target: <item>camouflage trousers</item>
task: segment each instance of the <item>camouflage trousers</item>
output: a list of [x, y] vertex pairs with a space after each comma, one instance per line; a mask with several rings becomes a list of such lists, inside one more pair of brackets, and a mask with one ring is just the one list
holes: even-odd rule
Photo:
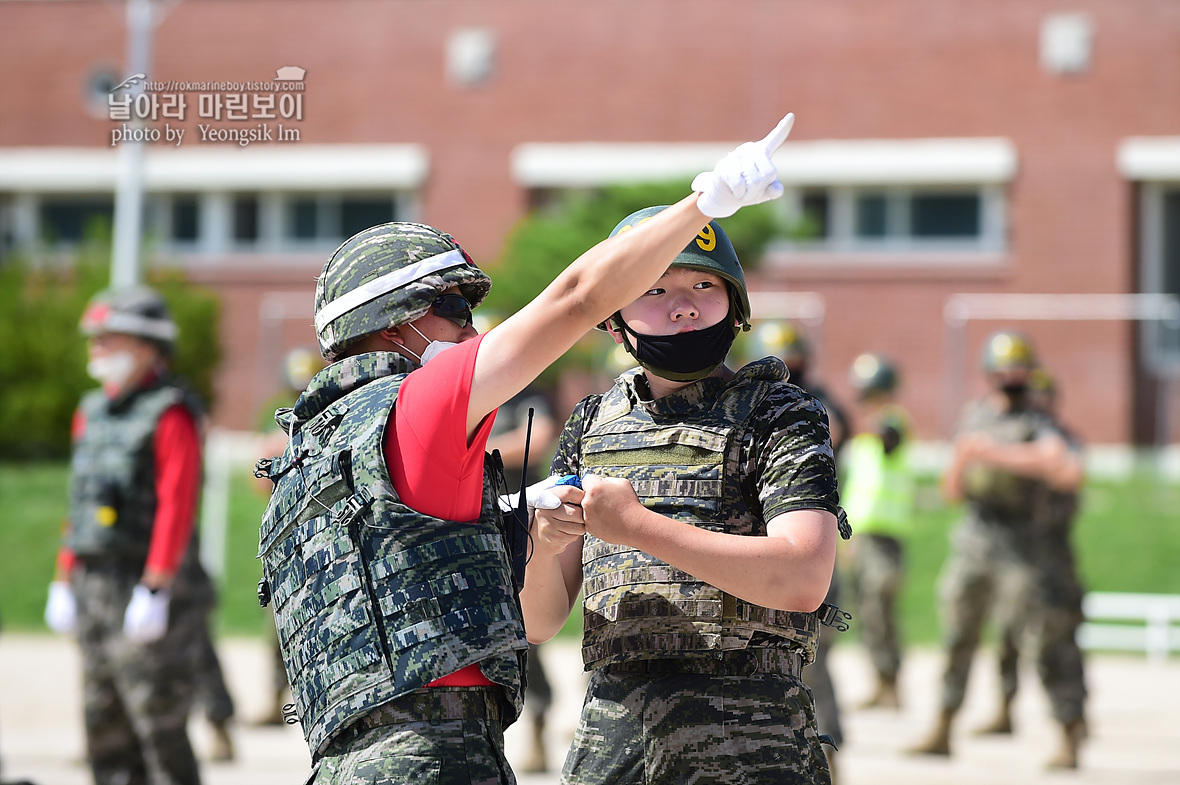
[[1072, 552], [1067, 535], [1046, 539], [1039, 548], [1027, 622], [1022, 619], [1010, 620], [1011, 628], [1001, 629], [1000, 675], [1004, 700], [1011, 701], [1018, 689], [1018, 670], [1021, 648], [1029, 646], [1035, 656], [1038, 674], [1050, 701], [1055, 719], [1063, 725], [1083, 718], [1086, 693], [1082, 652], [1076, 641], [1077, 630], [1084, 619], [1082, 608], [1083, 589], [1077, 576]]
[[437, 687], [417, 690], [375, 709], [336, 737], [327, 750], [315, 763], [306, 785], [513, 785], [516, 781], [505, 756], [503, 730], [507, 714], [500, 687]]
[[1018, 630], [1028, 614], [1035, 572], [1029, 560], [1031, 548], [1020, 546], [1020, 540], [1011, 529], [969, 521], [958, 527], [953, 536], [951, 554], [941, 572], [939, 590], [946, 660], [940, 706], [944, 711], [955, 712], [961, 707], [965, 696], [972, 662], [987, 616], [992, 613], [1000, 630]]
[[212, 723], [225, 723], [234, 716], [234, 704], [226, 684], [223, 671], [214, 644], [210, 627], [207, 622], [201, 626], [198, 638], [192, 643], [192, 656], [194, 661], [197, 692], [196, 696], [204, 711], [206, 719]]
[[853, 560], [857, 615], [861, 637], [876, 671], [883, 680], [896, 680], [901, 662], [901, 649], [896, 606], [903, 578], [903, 551], [901, 542], [893, 537], [869, 534], [863, 534], [857, 537]]
[[77, 604], [77, 629], [83, 669], [84, 711], [88, 758], [96, 785], [198, 785], [201, 779], [187, 732], [187, 722], [194, 697], [194, 644], [206, 622], [208, 607], [176, 598], [170, 603], [168, 630], [161, 639], [147, 644], [130, 641], [122, 633], [124, 613], [138, 576], [137, 572], [85, 565], [73, 570], [72, 585]]
[[525, 697], [525, 710], [535, 717], [543, 717], [548, 711], [552, 703], [552, 689], [542, 662], [538, 644], [529, 644], [527, 663], [527, 673]]
[[[829, 737], [834, 747], [838, 748], [843, 745], [844, 741], [840, 711], [835, 688], [828, 665], [828, 654], [838, 632], [835, 628], [820, 626], [814, 661], [803, 668], [803, 679], [812, 692], [814, 701], [818, 732]], [[839, 594], [839, 578], [834, 574], [825, 602], [834, 605], [838, 604]]]
[[673, 672], [629, 672], [631, 666], [675, 667], [681, 663], [659, 661], [652, 663], [629, 663], [596, 669], [591, 676], [579, 724], [561, 775], [562, 785], [784, 785], [831, 782], [827, 760], [818, 737], [811, 692], [798, 677], [766, 673], [747, 676]]

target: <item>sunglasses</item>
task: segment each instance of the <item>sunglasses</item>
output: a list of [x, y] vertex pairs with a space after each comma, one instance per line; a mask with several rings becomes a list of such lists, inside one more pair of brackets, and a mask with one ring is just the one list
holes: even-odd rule
[[448, 320], [461, 327], [469, 327], [473, 321], [471, 305], [461, 294], [441, 294], [434, 299], [431, 305], [431, 309], [434, 315]]

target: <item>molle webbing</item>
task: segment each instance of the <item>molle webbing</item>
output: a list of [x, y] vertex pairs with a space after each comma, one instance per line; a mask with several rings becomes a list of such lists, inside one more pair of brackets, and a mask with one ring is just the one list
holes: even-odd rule
[[[819, 624], [814, 614], [779, 611], [754, 605], [724, 592], [639, 550], [608, 544], [589, 535], [584, 543], [584, 618], [583, 659], [587, 669], [636, 660], [716, 658], [723, 652], [746, 649], [754, 641], [774, 641], [796, 652], [805, 663], [813, 659]], [[586, 471], [629, 480], [644, 505], [668, 517], [706, 529], [748, 536], [766, 536], [765, 525], [759, 511], [750, 508], [741, 486], [739, 455], [745, 420], [769, 392], [768, 384], [755, 383], [733, 387], [714, 405], [702, 408], [689, 418], [653, 414], [643, 407], [633, 407], [618, 385], [603, 396], [582, 434], [580, 461]]]
[[526, 647], [491, 479], [491, 461], [486, 461], [481, 519], [471, 522], [444, 521], [413, 511], [398, 501], [384, 463], [384, 434], [402, 377], [377, 376], [335, 400], [321, 394], [310, 398], [327, 403], [311, 420], [293, 420], [287, 452], [264, 468], [276, 486], [262, 523], [259, 554], [273, 602], [280, 643], [300, 720], [313, 754], [321, 754], [338, 734], [378, 707], [468, 665], [478, 663], [485, 676], [503, 687], [507, 703], [518, 715], [522, 700], [521, 664]]

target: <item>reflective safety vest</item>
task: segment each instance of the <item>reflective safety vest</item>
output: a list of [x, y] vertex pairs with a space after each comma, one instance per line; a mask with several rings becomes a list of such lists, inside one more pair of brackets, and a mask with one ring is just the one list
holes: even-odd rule
[[[715, 658], [725, 651], [770, 645], [798, 652], [804, 664], [813, 660], [818, 634], [817, 614], [776, 610], [749, 603], [641, 551], [629, 547], [609, 544], [588, 535], [583, 545], [584, 611], [583, 659], [587, 670], [618, 662], [676, 658]], [[597, 411], [586, 422], [581, 441], [581, 464], [587, 473], [629, 479], [643, 505], [661, 514], [712, 531], [749, 536], [766, 536], [766, 521], [745, 501], [738, 469], [744, 422], [773, 389], [773, 383], [756, 379], [726, 388], [716, 403], [695, 409], [690, 417], [657, 418], [642, 408], [633, 408], [628, 395], [619, 384], [603, 395]]]
[[344, 359], [318, 373], [292, 410], [280, 410], [276, 417], [290, 437], [284, 456], [260, 463], [257, 473], [276, 483], [261, 525], [259, 551], [264, 577], [259, 600], [273, 602], [277, 632], [298, 715], [314, 758], [320, 756], [334, 737], [367, 713], [393, 699], [476, 662], [486, 678], [504, 687], [509, 723], [519, 715], [523, 698], [523, 665], [527, 645], [495, 494], [495, 468], [486, 459], [481, 516], [477, 521], [457, 522], [429, 517], [402, 504], [392, 486], [384, 456], [385, 432], [404, 376], [396, 354], [372, 353]]
[[142, 568], [147, 556], [157, 505], [155, 478], [154, 436], [161, 415], [173, 405], [184, 403], [197, 416], [201, 408], [182, 389], [163, 379], [146, 388], [133, 392], [125, 398], [111, 399], [100, 389], [87, 393], [79, 405], [85, 420], [85, 431], [72, 449], [70, 488], [70, 529], [65, 544], [80, 558], [112, 558], [125, 563], [133, 570]]
[[[913, 529], [914, 485], [908, 465], [908, 440], [903, 431], [901, 443], [887, 455], [881, 436], [872, 432], [858, 434], [846, 444], [844, 456], [846, 475], [841, 485], [841, 504], [848, 516], [850, 523], [859, 534], [872, 534], [900, 538], [905, 536]], [[891, 417], [901, 426], [900, 416]]]

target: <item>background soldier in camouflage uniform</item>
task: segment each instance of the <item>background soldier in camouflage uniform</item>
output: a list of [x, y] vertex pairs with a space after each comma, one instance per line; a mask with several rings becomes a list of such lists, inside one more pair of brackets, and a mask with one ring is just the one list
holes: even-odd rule
[[1036, 363], [1032, 346], [1022, 334], [1003, 331], [990, 336], [984, 347], [983, 364], [994, 391], [968, 406], [960, 426], [951, 463], [944, 477], [944, 491], [949, 499], [966, 498], [966, 517], [952, 534], [952, 550], [940, 581], [948, 662], [944, 671], [941, 712], [930, 737], [911, 751], [940, 755], [949, 755], [951, 725], [964, 697], [972, 658], [988, 611], [995, 613], [1001, 630], [1022, 630], [1019, 620], [1027, 617], [1036, 573], [1037, 545], [1036, 504], [1046, 485], [1058, 488], [1077, 487], [1078, 469], [1059, 430], [1047, 416], [1030, 404], [1029, 380]]
[[1074, 435], [1057, 421], [1055, 383], [1043, 368], [1036, 368], [1030, 376], [1030, 400], [1032, 405], [1054, 419], [1067, 445], [1068, 453], [1062, 460], [1072, 465], [1077, 486], [1071, 481], [1059, 487], [1044, 485], [1035, 499], [1034, 516], [1036, 527], [1035, 574], [1026, 629], [1024, 618], [1016, 621], [1014, 629], [1002, 631], [1000, 663], [1002, 692], [1000, 708], [995, 719], [979, 731], [988, 734], [1012, 734], [1011, 705], [1017, 692], [1020, 649], [1029, 644], [1035, 654], [1038, 672], [1049, 697], [1054, 716], [1062, 727], [1062, 741], [1050, 764], [1053, 768], [1077, 768], [1078, 748], [1086, 732], [1084, 716], [1085, 688], [1082, 653], [1076, 641], [1076, 631], [1084, 619], [1082, 608], [1083, 589], [1076, 573], [1074, 554], [1070, 539], [1074, 519], [1077, 513], [1082, 472], [1081, 444]]
[[[839, 468], [843, 448], [850, 434], [850, 423], [844, 410], [823, 386], [817, 383], [810, 369], [813, 350], [799, 326], [790, 322], [766, 321], [755, 327], [751, 335], [755, 351], [750, 354], [752, 360], [771, 355], [779, 357], [788, 369], [790, 382], [812, 394], [822, 403], [827, 412], [834, 459]], [[804, 682], [812, 689], [819, 732], [831, 740], [830, 746], [825, 747], [833, 782], [838, 781], [837, 752], [845, 742], [836, 688], [828, 664], [828, 655], [839, 629], [832, 627], [821, 627], [814, 661], [803, 670]], [[838, 605], [840, 592], [840, 570], [837, 566], [824, 604]]]
[[[579, 402], [562, 432], [552, 471], [580, 476], [583, 488], [563, 486], [552, 491], [566, 503], [553, 510], [538, 510], [522, 602], [531, 639], [544, 640], [561, 628], [582, 588], [585, 594], [583, 660], [592, 674], [576, 737], [562, 773], [562, 782], [618, 785], [676, 783], [828, 783], [830, 775], [815, 723], [811, 693], [801, 680], [802, 666], [813, 658], [818, 630], [817, 614], [832, 575], [838, 526], [836, 479], [825, 411], [814, 397], [786, 382], [786, 368], [778, 358], [764, 358], [733, 373], [723, 363], [736, 332], [750, 320], [744, 277], [727, 236], [711, 221], [640, 298], [613, 315], [605, 327], [643, 366], [620, 375], [611, 391]], [[612, 234], [625, 236], [664, 210], [656, 206], [625, 218]]]
[[899, 381], [897, 369], [889, 359], [869, 353], [857, 356], [850, 369], [850, 382], [858, 392], [858, 430], [845, 451], [845, 475], [842, 490], [843, 505], [858, 536], [851, 544], [857, 615], [861, 628], [861, 636], [876, 670], [877, 688], [865, 707], [899, 708], [897, 681], [902, 655], [896, 605], [903, 578], [904, 537], [909, 533], [913, 516], [913, 482], [907, 462], [909, 425], [906, 413], [894, 402]]
[[780, 144], [793, 117], [788, 116], [767, 141], [741, 146], [697, 180], [698, 190], [638, 231], [600, 243], [576, 260], [530, 304], [482, 336], [472, 326], [471, 308], [486, 296], [491, 282], [449, 236], [421, 224], [393, 223], [367, 229], [345, 242], [329, 259], [317, 284], [316, 325], [322, 354], [334, 363], [318, 373], [292, 408], [275, 415], [290, 439], [282, 457], [260, 462], [258, 473], [276, 482], [260, 530], [261, 600], [272, 603], [296, 709], [312, 754], [315, 783], [423, 782], [494, 783], [515, 781], [503, 752], [503, 729], [520, 715], [526, 642], [516, 591], [527, 552], [527, 524], [514, 515], [500, 517], [501, 467], [484, 453], [495, 409], [519, 392], [593, 326], [639, 295], [719, 208], [735, 210], [782, 194], [769, 154]]
[[196, 785], [200, 778], [186, 728], [194, 693], [195, 653], [207, 632], [207, 617], [213, 602], [211, 584], [198, 563], [193, 527], [200, 482], [200, 405], [167, 371], [167, 359], [177, 331], [162, 299], [151, 289], [135, 288], [97, 295], [83, 315], [82, 329], [90, 338], [90, 373], [103, 387], [84, 396], [75, 419], [69, 524], [45, 615], [51, 628], [61, 632], [76, 630], [81, 648], [88, 757], [96, 784]]

